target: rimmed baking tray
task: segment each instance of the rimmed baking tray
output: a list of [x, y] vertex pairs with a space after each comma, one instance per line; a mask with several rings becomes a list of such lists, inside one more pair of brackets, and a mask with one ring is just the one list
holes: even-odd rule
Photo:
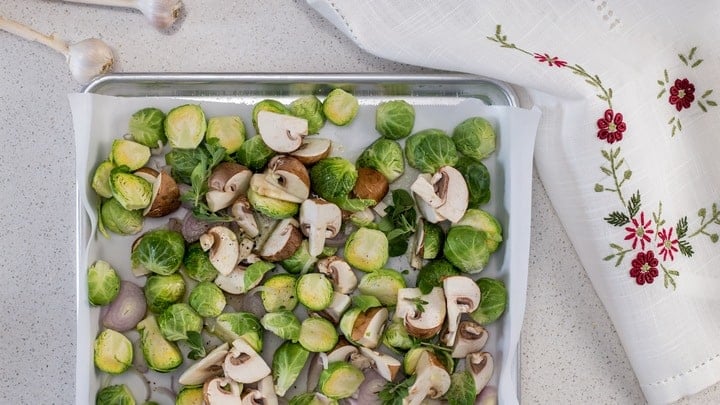
[[[250, 106], [262, 99], [271, 98], [287, 101], [301, 95], [314, 94], [321, 97], [335, 87], [350, 88], [363, 105], [372, 105], [388, 99], [402, 98], [418, 106], [453, 106], [464, 100], [479, 100], [486, 106], [518, 106], [517, 97], [512, 88], [506, 84], [495, 80], [462, 74], [393, 74], [361, 73], [357, 74], [273, 73], [234, 74], [230, 73], [139, 73], [135, 74], [116, 74], [100, 77], [86, 87], [83, 93], [126, 98], [172, 98]], [[517, 187], [518, 177], [511, 175], [510, 159], [493, 159], [491, 170], [500, 172], [493, 187], [494, 202], [490, 209], [506, 226], [506, 241], [483, 275], [505, 279], [511, 296], [508, 310], [501, 325], [495, 325], [498, 337], [493, 345], [496, 351], [502, 348], [503, 358], [496, 360], [496, 366], [509, 367], [514, 387], [503, 387], [509, 392], [514, 392], [515, 396], [509, 403], [519, 400], [519, 356], [517, 347], [508, 347], [503, 342], [510, 334], [519, 336], [519, 331], [510, 329], [508, 320], [523, 314], [525, 286], [526, 276], [514, 280], [509, 270], [511, 256], [520, 253], [520, 265], [527, 267], [526, 252], [513, 252], [512, 230], [524, 230], [525, 238], [529, 233], [529, 214], [513, 212], [519, 209], [529, 209], [529, 202], [511, 205], [510, 190]], [[94, 237], [94, 214], [85, 194], [79, 185], [77, 199], [77, 325], [78, 343], [76, 392], [78, 403], [93, 402], [99, 377], [92, 365], [92, 344], [97, 328], [98, 312], [90, 308], [86, 298], [86, 271], [88, 263], [98, 258], [88, 252], [89, 241]], [[86, 159], [84, 168], [94, 168], [101, 153], [90, 156], [76, 156], [78, 160]], [[78, 183], [87, 181], [91, 173], [77, 172]], [[517, 219], [528, 218], [527, 223], [511, 225], [510, 218]], [[515, 197], [529, 200], [529, 190], [524, 190]], [[509, 147], [511, 142], [500, 139], [498, 148]], [[521, 180], [530, 185], [528, 171]], [[522, 294], [522, 299], [513, 301], [512, 294]]]

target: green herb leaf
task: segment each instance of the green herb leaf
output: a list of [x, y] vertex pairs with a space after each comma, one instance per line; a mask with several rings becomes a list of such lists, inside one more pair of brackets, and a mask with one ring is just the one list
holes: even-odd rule
[[415, 305], [416, 310], [421, 313], [425, 311], [425, 309], [424, 305], [430, 304], [429, 303], [429, 302], [424, 300], [420, 297], [408, 298], [404, 298], [404, 299], [410, 302], [414, 305]]
[[202, 340], [202, 334], [194, 331], [187, 331], [187, 338], [186, 342], [191, 349], [188, 354], [188, 358], [194, 360], [198, 360], [204, 358], [206, 355], [206, 350], [204, 346]]
[[402, 405], [404, 398], [408, 396], [409, 388], [415, 383], [415, 376], [412, 376], [399, 383], [388, 382], [378, 394], [378, 397], [381, 401], [382, 405]]

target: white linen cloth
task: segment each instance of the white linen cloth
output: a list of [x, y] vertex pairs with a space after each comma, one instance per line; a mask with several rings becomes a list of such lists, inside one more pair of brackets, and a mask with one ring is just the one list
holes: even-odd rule
[[543, 113], [535, 149], [535, 163], [544, 185], [597, 292], [612, 319], [649, 404], [667, 403], [701, 390], [720, 379], [720, 246], [717, 242], [720, 229], [720, 109], [717, 104], [720, 99], [720, 53], [715, 41], [720, 37], [720, 6], [716, 2], [561, 0], [454, 0], [432, 1], [392, 0], [308, 0], [309, 4], [368, 52], [396, 61], [428, 67], [479, 74], [529, 88], [532, 101]]

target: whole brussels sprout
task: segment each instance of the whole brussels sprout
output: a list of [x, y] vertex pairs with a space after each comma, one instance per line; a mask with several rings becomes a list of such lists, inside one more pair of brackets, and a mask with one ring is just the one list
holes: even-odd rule
[[167, 308], [157, 319], [158, 324], [163, 336], [170, 341], [188, 340], [188, 332], [192, 332], [201, 333], [203, 326], [203, 320], [188, 304], [182, 303], [175, 303]]
[[120, 291], [120, 279], [115, 270], [110, 264], [102, 260], [98, 260], [89, 267], [87, 272], [88, 294], [88, 298], [91, 304], [99, 306], [108, 304], [113, 301]]
[[235, 154], [235, 159], [239, 164], [243, 165], [256, 172], [264, 168], [270, 160], [276, 153], [266, 145], [260, 136], [255, 136], [246, 140], [240, 147]]
[[258, 318], [250, 312], [233, 312], [231, 313], [223, 313], [216, 318], [214, 322], [210, 322], [209, 327], [209, 332], [226, 342], [231, 343], [238, 338], [242, 338], [257, 352], [261, 352], [263, 345], [263, 328]]
[[455, 145], [443, 130], [436, 129], [426, 129], [410, 136], [407, 140], [405, 146], [405, 155], [409, 165], [424, 173], [434, 173], [443, 166], [454, 166], [457, 162], [459, 158]]
[[407, 136], [411, 133], [414, 126], [415, 116], [415, 111], [413, 106], [403, 100], [394, 100], [380, 103], [376, 110], [376, 121], [375, 128], [385, 138], [396, 140], [401, 139]]
[[496, 149], [496, 135], [493, 126], [485, 119], [481, 117], [471, 117], [458, 124], [453, 131], [452, 139], [458, 151], [467, 156], [479, 161], [490, 155]]
[[136, 402], [131, 392], [127, 386], [123, 384], [107, 386], [99, 390], [96, 396], [96, 405], [135, 405]]
[[188, 301], [191, 307], [202, 317], [215, 317], [221, 314], [226, 305], [226, 299], [222, 291], [218, 286], [211, 282], [205, 281], [206, 282], [201, 282], [192, 289]]
[[211, 142], [215, 139], [218, 143], [218, 145], [224, 148], [228, 154], [235, 153], [241, 146], [245, 140], [246, 136], [246, 130], [241, 117], [231, 115], [229, 116], [223, 116], [213, 117], [208, 120], [207, 129], [205, 136], [206, 141]]
[[462, 175], [466, 182], [469, 195], [468, 204], [471, 208], [489, 202], [491, 195], [491, 179], [490, 174], [486, 166], [482, 163], [471, 159], [467, 157], [461, 157], [455, 167]]
[[134, 141], [151, 148], [157, 148], [167, 143], [167, 139], [164, 128], [165, 113], [161, 110], [157, 108], [150, 107], [139, 110], [132, 115], [128, 123], [128, 130]]
[[344, 251], [345, 258], [348, 264], [362, 271], [369, 272], [382, 268], [386, 264], [389, 257], [388, 239], [382, 231], [366, 228], [360, 228], [349, 236], [345, 244]]
[[314, 190], [321, 197], [329, 201], [346, 198], [353, 188], [358, 177], [357, 171], [354, 165], [347, 159], [340, 157], [330, 157], [321, 160], [313, 166], [310, 172], [311, 183]]
[[184, 297], [186, 286], [183, 277], [178, 273], [174, 273], [169, 275], [163, 275], [155, 274], [148, 277], [144, 289], [144, 293], [148, 307], [153, 313], [161, 313], [166, 310], [169, 306], [180, 301]]
[[100, 222], [98, 226], [102, 233], [103, 228], [120, 235], [130, 235], [139, 233], [143, 228], [144, 218], [141, 210], [126, 210], [116, 199], [112, 198], [102, 202], [100, 212]]
[[91, 186], [96, 193], [100, 196], [106, 198], [112, 198], [112, 192], [109, 181], [110, 175], [115, 166], [112, 162], [107, 160], [100, 163], [97, 167], [95, 171], [91, 182]]
[[289, 109], [283, 104], [279, 101], [272, 99], [264, 99], [254, 105], [252, 112], [252, 123], [257, 133], [259, 134], [257, 119], [258, 113], [261, 111], [268, 111], [281, 114], [290, 114]]
[[466, 273], [477, 273], [483, 270], [489, 260], [491, 252], [489, 248], [486, 233], [471, 226], [462, 225], [451, 227], [447, 234], [443, 250], [445, 258], [457, 268]]
[[459, 275], [461, 272], [445, 259], [437, 259], [429, 262], [422, 267], [418, 273], [416, 282], [422, 293], [427, 294], [431, 292], [434, 287], [443, 287], [443, 280], [448, 277]]
[[323, 102], [323, 112], [326, 118], [331, 122], [336, 125], [342, 126], [347, 125], [355, 118], [359, 109], [359, 103], [356, 97], [342, 89], [336, 88], [329, 93]]
[[294, 100], [289, 106], [290, 115], [306, 119], [308, 122], [308, 134], [317, 134], [319, 131], [325, 124], [326, 119], [324, 115], [322, 102], [315, 95], [308, 95]]
[[471, 313], [471, 318], [482, 325], [487, 325], [497, 320], [503, 313], [506, 307], [508, 295], [507, 290], [504, 283], [500, 280], [489, 278], [479, 278], [476, 282], [481, 292], [481, 301], [476, 310]]
[[161, 229], [156, 229], [145, 233], [134, 245], [131, 255], [131, 260], [133, 268], [143, 268], [151, 272], [163, 275], [168, 275], [173, 273], [178, 270], [183, 260], [185, 250], [185, 246], [183, 236], [179, 232]]
[[219, 273], [210, 260], [208, 255], [202, 248], [199, 242], [195, 242], [187, 247], [183, 260], [183, 265], [187, 276], [194, 280], [201, 282], [206, 281], [213, 281], [217, 277]]
[[152, 185], [148, 181], [141, 177], [133, 174], [120, 171], [116, 168], [111, 174], [109, 179], [111, 192], [114, 199], [118, 201], [126, 210], [139, 210], [145, 208], [150, 204], [152, 197]]
[[164, 122], [165, 133], [167, 137], [169, 144], [172, 148], [185, 149], [196, 149], [203, 139], [207, 128], [207, 123], [204, 112], [199, 105], [188, 104], [176, 107], [169, 111]]
[[389, 139], [380, 138], [366, 148], [357, 159], [356, 164], [359, 167], [366, 167], [374, 169], [381, 173], [387, 178], [388, 182], [393, 182], [403, 174], [405, 169], [405, 164], [402, 149], [399, 143], [393, 140]]

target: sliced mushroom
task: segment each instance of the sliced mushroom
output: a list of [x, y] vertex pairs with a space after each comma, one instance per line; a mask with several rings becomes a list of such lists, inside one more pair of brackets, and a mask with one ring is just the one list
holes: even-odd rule
[[281, 261], [290, 257], [299, 247], [302, 241], [302, 235], [297, 226], [297, 221], [291, 217], [280, 221], [272, 231], [267, 239], [260, 249], [259, 255], [264, 259], [273, 262]]
[[472, 278], [464, 276], [453, 276], [443, 279], [443, 289], [445, 293], [448, 323], [446, 332], [441, 339], [444, 344], [448, 346], [453, 346], [460, 318], [463, 313], [470, 313], [476, 309], [480, 303], [481, 293], [479, 288]]
[[179, 383], [183, 385], [199, 385], [213, 377], [222, 375], [223, 370], [222, 365], [228, 352], [229, 346], [227, 343], [223, 343], [210, 352], [202, 359], [192, 365], [181, 374], [178, 380]]
[[429, 351], [425, 351], [421, 355], [418, 361], [416, 379], [414, 383], [408, 390], [408, 395], [403, 401], [404, 404], [413, 405], [418, 405], [422, 403], [425, 398], [438, 399], [448, 391], [451, 381], [449, 374], [437, 357]]
[[245, 236], [250, 238], [254, 238], [259, 235], [259, 228], [252, 208], [248, 200], [245, 196], [239, 196], [232, 204], [230, 210], [232, 216], [238, 226]]
[[360, 347], [360, 352], [372, 361], [373, 367], [382, 377], [388, 381], [393, 381], [401, 367], [400, 361], [391, 356], [364, 347]]
[[343, 294], [350, 294], [354, 291], [358, 284], [358, 280], [356, 275], [348, 263], [339, 257], [337, 256], [329, 256], [318, 261], [316, 266], [317, 266], [318, 271], [328, 276], [332, 283], [334, 288], [334, 291]]
[[249, 186], [252, 173], [248, 168], [237, 163], [231, 162], [222, 162], [214, 168], [208, 180], [208, 191], [205, 196], [209, 208], [212, 213], [229, 206], [241, 195], [247, 192]]
[[486, 352], [477, 352], [469, 354], [465, 359], [466, 361], [466, 368], [472, 375], [475, 382], [476, 394], [479, 394], [489, 382], [492, 376], [494, 369], [494, 361], [492, 355]]
[[301, 146], [303, 139], [308, 133], [308, 123], [306, 119], [284, 114], [280, 114], [262, 109], [257, 116], [257, 125], [259, 134], [266, 145], [271, 149], [279, 153], [287, 153], [295, 151]]
[[385, 324], [388, 318], [388, 310], [384, 307], [375, 307], [369, 309], [364, 312], [360, 313], [353, 324], [351, 339], [358, 344], [371, 349], [377, 347], [380, 341], [385, 328]]
[[227, 275], [233, 271], [240, 260], [239, 242], [236, 234], [231, 230], [224, 226], [214, 226], [208, 230], [205, 234], [200, 237], [200, 244], [203, 249], [209, 252], [209, 257], [210, 261], [220, 274]]
[[203, 390], [204, 402], [209, 405], [236, 405], [240, 403], [241, 397], [242, 385], [228, 378], [221, 377], [217, 377], [204, 382]]
[[363, 199], [369, 199], [374, 200], [376, 204], [383, 200], [383, 199], [389, 190], [389, 184], [387, 178], [380, 172], [371, 168], [363, 167], [358, 169], [358, 176], [353, 189], [353, 194], [357, 197]]
[[143, 167], [133, 173], [143, 178], [152, 184], [152, 195], [150, 203], [143, 211], [143, 215], [149, 217], [160, 217], [168, 215], [178, 209], [181, 205], [179, 188], [173, 177], [164, 172], [159, 172], [151, 168]]
[[315, 257], [322, 253], [325, 243], [326, 238], [334, 238], [338, 233], [342, 225], [342, 213], [339, 207], [334, 204], [318, 198], [314, 198], [303, 201], [300, 207], [300, 212], [299, 219], [302, 232], [308, 237], [309, 245], [309, 252], [311, 256]]
[[306, 167], [297, 159], [291, 156], [283, 155], [278, 155], [271, 159], [265, 172], [266, 179], [268, 183], [275, 186], [290, 195], [295, 197], [297, 200], [291, 202], [301, 202], [308, 198], [310, 189], [310, 181], [309, 174]]
[[[469, 194], [467, 185], [461, 173], [456, 169], [450, 166], [442, 166], [432, 177], [428, 179], [428, 175], [419, 175], [415, 182], [411, 185], [411, 190], [428, 206], [424, 206], [419, 203], [419, 207], [424, 216], [434, 211], [435, 218], [425, 218], [431, 222], [439, 222], [432, 219], [445, 218], [452, 222], [456, 222], [460, 220], [467, 209]], [[428, 208], [431, 207], [432, 211]]]
[[435, 287], [430, 293], [423, 295], [419, 288], [403, 288], [398, 291], [398, 299], [395, 314], [395, 318], [403, 319], [404, 325], [410, 335], [423, 339], [426, 339], [434, 336], [441, 330], [446, 314], [446, 304], [443, 289], [439, 287]]
[[314, 138], [305, 138], [298, 149], [290, 153], [290, 154], [305, 165], [311, 165], [329, 156], [332, 148], [332, 142], [328, 139], [312, 137]]
[[351, 299], [348, 295], [333, 291], [333, 298], [329, 306], [318, 313], [319, 315], [335, 324], [338, 324], [344, 312], [350, 307], [351, 303]]
[[264, 197], [274, 198], [278, 200], [296, 203], [300, 203], [305, 200], [290, 193], [276, 184], [274, 184], [269, 181], [270, 177], [265, 173], [257, 173], [252, 176], [250, 182], [250, 187], [252, 191]]
[[249, 390], [242, 396], [242, 405], [278, 405], [278, 398], [273, 386], [272, 376], [268, 375], [258, 382], [258, 388]]
[[344, 343], [346, 344], [339, 344], [331, 351], [327, 355], [327, 360], [328, 364], [335, 362], [342, 361], [346, 362], [350, 360], [350, 357], [354, 354], [358, 353], [358, 348], [350, 344]]
[[[230, 294], [243, 294], [258, 285], [246, 286], [245, 283], [245, 276], [246, 266], [239, 265], [227, 275], [220, 274], [215, 278], [214, 283], [222, 290]], [[259, 283], [262, 280], [258, 280]]]
[[232, 346], [225, 358], [223, 365], [224, 375], [240, 383], [247, 384], [259, 381], [270, 374], [271, 370], [260, 355], [252, 349], [252, 348], [244, 339], [240, 338], [233, 341]]
[[468, 354], [481, 351], [487, 342], [489, 335], [486, 329], [476, 321], [461, 321], [458, 327], [456, 339], [453, 346], [452, 357], [455, 358], [465, 358]]

